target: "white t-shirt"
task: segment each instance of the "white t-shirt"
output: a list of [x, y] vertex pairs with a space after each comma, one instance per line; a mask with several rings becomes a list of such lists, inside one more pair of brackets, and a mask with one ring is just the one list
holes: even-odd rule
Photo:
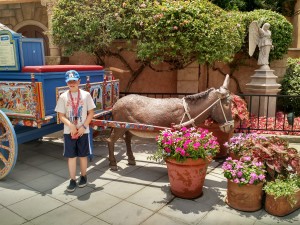
[[[70, 92], [72, 95], [74, 105], [76, 105], [78, 96], [78, 92], [72, 92], [67, 91], [63, 93], [62, 93], [59, 98], [55, 109], [56, 112], [63, 113], [73, 124], [75, 121], [75, 115], [76, 115], [73, 111], [72, 102], [70, 96]], [[82, 90], [80, 90], [80, 100], [78, 105], [77, 116], [77, 128], [80, 128], [85, 121], [87, 116], [87, 112], [92, 109], [96, 108], [95, 104], [89, 92]], [[64, 126], [64, 134], [70, 134], [70, 130], [69, 126], [65, 125]], [[85, 129], [85, 133], [89, 133], [89, 128]]]

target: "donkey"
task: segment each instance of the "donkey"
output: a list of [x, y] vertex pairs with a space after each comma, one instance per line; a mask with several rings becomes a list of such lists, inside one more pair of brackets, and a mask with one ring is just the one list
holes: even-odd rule
[[[171, 128], [172, 124], [175, 128], [192, 125], [195, 126], [199, 126], [209, 116], [220, 125], [220, 129], [224, 132], [231, 132], [234, 128], [234, 123], [231, 112], [231, 103], [230, 94], [228, 88], [230, 76], [227, 74], [223, 84], [219, 89], [211, 88], [203, 92], [196, 94], [187, 96], [181, 99], [179, 98], [169, 98], [161, 99], [151, 98], [134, 94], [123, 97], [116, 102], [112, 109], [112, 117], [114, 121], [144, 124]], [[109, 151], [109, 165], [111, 170], [117, 170], [117, 165], [114, 153], [114, 143], [120, 138], [125, 136], [125, 140], [127, 149], [128, 165], [135, 165], [135, 159], [131, 147], [131, 141], [132, 135], [148, 138], [153, 138], [157, 136], [159, 132], [154, 132], [121, 128], [111, 128], [110, 137], [107, 139]]]

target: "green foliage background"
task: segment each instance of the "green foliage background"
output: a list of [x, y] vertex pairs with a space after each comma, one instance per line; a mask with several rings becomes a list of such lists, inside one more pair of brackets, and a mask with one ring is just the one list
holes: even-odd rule
[[[287, 68], [286, 73], [282, 81], [281, 93], [279, 94], [285, 95], [296, 96], [300, 96], [300, 58], [288, 58], [287, 63]], [[279, 103], [282, 110], [289, 112], [294, 112], [298, 117], [300, 114], [300, 98], [293, 97], [291, 98], [286, 98]]]
[[[231, 62], [237, 53], [243, 53], [248, 59], [248, 26], [254, 19], [270, 23], [274, 48], [270, 55], [270, 60], [281, 59], [287, 51], [292, 39], [292, 26], [281, 14], [268, 10], [257, 10], [249, 12], [226, 11], [207, 0], [119, 0], [58, 0], [57, 5], [54, 9], [52, 22], [54, 42], [63, 48], [64, 52], [68, 55], [81, 50], [95, 54], [98, 58], [100, 64], [104, 65], [105, 56], [115, 56], [132, 72], [132, 83], [146, 66], [153, 69], [154, 65], [163, 62], [168, 63], [171, 70], [181, 69], [196, 60], [201, 64], [219, 62]], [[136, 69], [131, 67], [127, 60], [121, 53], [125, 50], [135, 51], [140, 67]], [[126, 40], [126, 44], [116, 46], [115, 40]], [[257, 58], [258, 49], [253, 56]], [[114, 48], [111, 47], [114, 42]]]

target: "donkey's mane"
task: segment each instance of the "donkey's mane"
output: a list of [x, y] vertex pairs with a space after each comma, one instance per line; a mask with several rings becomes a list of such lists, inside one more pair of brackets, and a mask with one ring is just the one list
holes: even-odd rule
[[203, 97], [208, 95], [211, 91], [215, 90], [215, 88], [211, 88], [207, 90], [193, 95], [189, 95], [184, 97], [185, 99], [190, 100], [196, 100]]

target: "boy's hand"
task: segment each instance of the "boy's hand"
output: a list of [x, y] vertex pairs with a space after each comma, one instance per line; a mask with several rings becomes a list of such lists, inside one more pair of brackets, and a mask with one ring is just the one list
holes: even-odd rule
[[74, 124], [70, 124], [69, 128], [70, 126], [70, 128], [71, 135], [75, 135], [79, 132], [78, 131], [75, 125]]
[[80, 136], [82, 136], [84, 133], [86, 129], [82, 126], [78, 129], [77, 133], [78, 132], [77, 134]]

